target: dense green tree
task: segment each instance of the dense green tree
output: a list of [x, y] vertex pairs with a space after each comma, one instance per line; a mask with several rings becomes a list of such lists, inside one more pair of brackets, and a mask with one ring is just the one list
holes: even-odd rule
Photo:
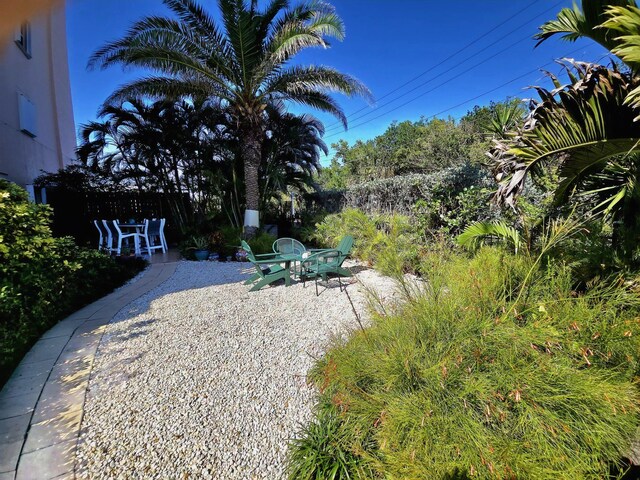
[[468, 162], [481, 163], [485, 161], [492, 137], [504, 135], [505, 131], [524, 117], [525, 107], [519, 99], [510, 99], [503, 102], [493, 102], [488, 106], [475, 108], [458, 121], [451, 119], [430, 119], [422, 118], [417, 121], [393, 122], [384, 133], [368, 141], [356, 141], [351, 147], [344, 139], [332, 145], [335, 154], [330, 166], [323, 171], [318, 178], [321, 185], [328, 189], [343, 188], [350, 184], [414, 173], [433, 173], [449, 167], [457, 166]]
[[81, 127], [81, 144], [78, 150], [80, 160], [89, 170], [110, 178], [117, 184], [134, 186], [140, 191], [159, 191], [171, 194], [174, 218], [179, 219], [181, 228], [193, 222], [182, 194], [187, 193], [197, 207], [196, 214], [203, 216], [212, 194], [206, 171], [216, 168], [224, 148], [224, 141], [228, 134], [228, 118], [218, 106], [201, 101], [190, 102], [182, 101], [174, 102], [163, 100], [151, 103], [132, 98], [121, 104], [107, 104], [99, 112], [100, 121], [89, 122]]
[[239, 153], [243, 162], [246, 199], [245, 225], [249, 235], [255, 230], [260, 200], [259, 173], [266, 122], [266, 109], [275, 102], [294, 102], [332, 113], [346, 126], [346, 117], [328, 91], [337, 91], [345, 94], [370, 96], [368, 89], [356, 79], [329, 67], [292, 65], [290, 60], [303, 50], [312, 47], [329, 47], [328, 37], [344, 38], [344, 25], [331, 6], [323, 2], [303, 2], [292, 8], [287, 0], [272, 0], [260, 11], [257, 0], [218, 0], [221, 22], [216, 22], [195, 0], [163, 0], [178, 18], [148, 16], [133, 25], [125, 37], [104, 46], [91, 57], [90, 66], [107, 67], [114, 64], [137, 66], [151, 70], [157, 74], [123, 85], [113, 94], [112, 99], [126, 98], [132, 95], [167, 96], [199, 96], [219, 99], [231, 116], [241, 139]]
[[339, 162], [335, 157], [331, 159], [330, 165], [319, 170], [316, 180], [321, 187], [326, 190], [344, 190], [348, 185], [349, 176], [345, 166], [339, 163]]

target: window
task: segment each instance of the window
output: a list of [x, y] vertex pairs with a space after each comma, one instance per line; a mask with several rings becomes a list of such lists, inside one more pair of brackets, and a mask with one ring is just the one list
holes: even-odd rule
[[25, 22], [16, 32], [15, 42], [22, 51], [27, 58], [31, 58], [31, 30], [29, 22]]
[[31, 137], [37, 137], [36, 118], [36, 109], [34, 103], [23, 94], [19, 93], [18, 95], [20, 128], [22, 132]]

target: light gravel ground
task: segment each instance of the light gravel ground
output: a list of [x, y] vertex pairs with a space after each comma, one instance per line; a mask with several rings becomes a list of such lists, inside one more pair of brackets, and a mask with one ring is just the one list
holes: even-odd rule
[[[359, 327], [347, 295], [339, 291], [336, 279], [317, 298], [311, 281], [305, 289], [301, 283], [286, 288], [281, 284], [252, 293], [241, 282], [251, 274], [247, 264], [206, 262], [182, 262], [169, 280], [128, 306], [108, 325], [96, 358], [87, 396], [77, 457], [78, 478], [168, 478], [283, 479], [287, 443], [310, 417], [315, 393], [305, 380], [314, 357], [322, 355], [332, 338]], [[375, 289], [387, 302], [394, 298], [392, 282], [370, 269], [357, 274], [359, 282], [348, 285], [348, 292], [356, 309], [366, 322], [366, 298], [363, 285]]]

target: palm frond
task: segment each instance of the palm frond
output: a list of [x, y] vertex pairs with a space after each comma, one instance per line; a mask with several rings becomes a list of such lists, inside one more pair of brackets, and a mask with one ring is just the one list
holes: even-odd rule
[[573, 70], [578, 79], [576, 83], [552, 92], [536, 87], [542, 101], [532, 103], [532, 110], [525, 124], [506, 138], [495, 140], [495, 145], [490, 154], [496, 176], [501, 183], [496, 195], [498, 201], [513, 205], [516, 197], [522, 192], [528, 173], [536, 174], [546, 163], [557, 162], [562, 181], [556, 192], [556, 202], [564, 201], [585, 178], [606, 167], [608, 160], [635, 150], [640, 140], [640, 124], [632, 121], [639, 111], [624, 103], [628, 93], [639, 81], [616, 70], [597, 65], [574, 63], [565, 64], [565, 68]]
[[329, 67], [319, 66], [293, 66], [281, 70], [268, 81], [263, 90], [266, 94], [276, 92], [282, 94], [298, 95], [302, 92], [307, 91], [318, 91], [329, 90], [344, 94], [348, 96], [361, 96], [365, 98], [369, 101], [373, 101], [373, 96], [367, 87], [356, 78], [338, 71]]
[[117, 90], [108, 97], [105, 103], [119, 103], [131, 98], [149, 97], [159, 99], [175, 99], [200, 95], [205, 96], [209, 96], [213, 92], [223, 98], [228, 94], [224, 91], [216, 91], [215, 86], [213, 89], [210, 83], [195, 81], [197, 80], [188, 81], [166, 77], [152, 76], [148, 76], [123, 85], [119, 86]]
[[560, 35], [563, 40], [574, 42], [580, 38], [590, 38], [611, 51], [617, 44], [614, 34], [610, 31], [598, 28], [607, 18], [606, 9], [611, 6], [635, 6], [635, 0], [582, 0], [580, 9], [574, 2], [573, 8], [563, 8], [558, 14], [556, 19], [547, 22], [540, 27], [540, 32], [533, 37], [538, 40], [537, 45], [556, 35]]
[[476, 249], [482, 245], [488, 240], [498, 240], [508, 243], [514, 250], [517, 254], [522, 242], [520, 233], [514, 228], [503, 222], [478, 222], [469, 226], [458, 236], [456, 240], [459, 245], [471, 250]]
[[321, 111], [329, 113], [338, 119], [343, 125], [345, 129], [348, 127], [347, 119], [342, 109], [339, 105], [336, 100], [329, 95], [325, 93], [314, 90], [299, 90], [301, 91], [291, 92], [280, 95], [277, 93], [272, 94], [270, 98], [281, 100], [288, 100], [299, 104], [308, 106]]

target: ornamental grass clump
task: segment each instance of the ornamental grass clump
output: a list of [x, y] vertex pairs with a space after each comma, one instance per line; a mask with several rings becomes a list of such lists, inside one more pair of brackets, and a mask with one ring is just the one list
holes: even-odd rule
[[466, 478], [607, 478], [608, 471], [626, 455], [639, 424], [638, 359], [640, 348], [639, 302], [636, 294], [617, 282], [595, 286], [582, 296], [572, 291], [570, 273], [562, 267], [541, 267], [535, 259], [509, 255], [495, 248], [482, 248], [472, 260], [451, 253], [426, 255], [422, 265], [425, 284], [418, 289], [403, 288], [407, 300], [393, 311], [378, 309], [369, 328], [353, 332], [348, 338], [335, 344], [310, 373], [320, 393], [316, 411], [316, 431], [328, 419], [335, 423], [322, 441], [306, 432], [292, 446], [290, 466], [291, 479], [321, 478], [317, 473], [332, 470], [339, 458], [348, 458], [348, 472], [335, 478], [435, 479]]
[[395, 276], [403, 273], [415, 273], [421, 248], [425, 240], [409, 217], [397, 214], [368, 215], [357, 209], [346, 209], [338, 214], [327, 215], [321, 223], [317, 224], [313, 238], [315, 242], [326, 247], [335, 247], [346, 234], [354, 237], [354, 246], [351, 254], [354, 258], [369, 263], [382, 273], [386, 275]]

